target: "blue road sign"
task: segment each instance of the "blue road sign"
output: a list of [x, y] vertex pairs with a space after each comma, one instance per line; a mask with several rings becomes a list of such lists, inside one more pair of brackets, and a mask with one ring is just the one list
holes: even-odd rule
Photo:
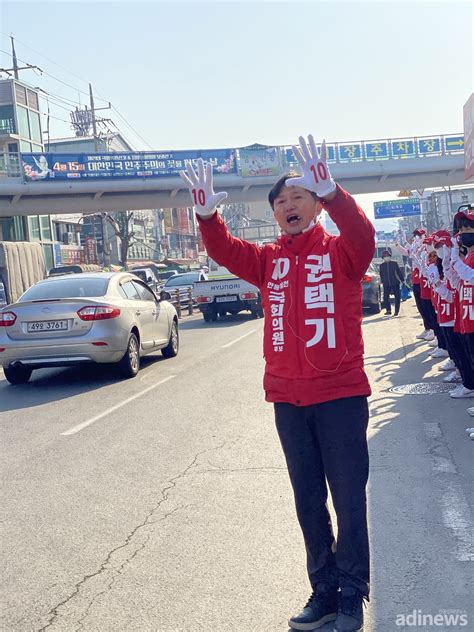
[[460, 151], [464, 150], [464, 136], [445, 136], [445, 151]]
[[406, 198], [408, 199], [374, 202], [374, 215], [375, 219], [382, 219], [412, 216], [416, 216], [421, 214], [421, 201], [417, 198]]
[[355, 160], [357, 161], [362, 159], [362, 151], [361, 144], [340, 144], [339, 147], [339, 154], [340, 160]]
[[426, 138], [418, 140], [418, 154], [432, 154], [440, 153], [441, 149], [441, 137], [435, 137], [433, 138]]
[[415, 145], [413, 140], [404, 140], [402, 141], [391, 141], [391, 148], [392, 156], [397, 157], [410, 157], [415, 155]]
[[[326, 145], [327, 162], [335, 162], [336, 158], [335, 151], [335, 145]], [[297, 163], [296, 157], [295, 157], [291, 148], [286, 148], [285, 153], [286, 160], [287, 164], [293, 164]], [[317, 149], [320, 150], [320, 145], [317, 145]]]
[[374, 143], [365, 143], [365, 154], [367, 159], [380, 159], [389, 157], [388, 148], [388, 142], [376, 142]]

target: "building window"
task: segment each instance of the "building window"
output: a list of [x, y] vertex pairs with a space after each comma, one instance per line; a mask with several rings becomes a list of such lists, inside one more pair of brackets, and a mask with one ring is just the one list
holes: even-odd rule
[[16, 132], [14, 113], [13, 105], [2, 105], [0, 108], [0, 134], [15, 134]]
[[43, 151], [43, 150], [42, 146], [32, 143], [31, 145], [32, 149], [32, 152], [37, 153], [42, 153]]
[[27, 139], [31, 139], [28, 118], [28, 113], [27, 109], [19, 106], [17, 108], [18, 125], [19, 131], [19, 135]]
[[52, 241], [52, 235], [50, 217], [49, 215], [41, 215], [40, 218], [41, 240], [44, 241]]
[[29, 216], [28, 219], [29, 235], [31, 241], [40, 241], [41, 239], [39, 220], [39, 216]]
[[54, 267], [54, 261], [53, 246], [51, 245], [43, 245], [43, 249], [45, 260], [46, 268], [48, 271], [52, 268]]
[[26, 89], [23, 85], [15, 84], [16, 100], [16, 102], [23, 105], [27, 105], [26, 93]]
[[25, 141], [21, 140], [20, 141], [20, 152], [24, 153], [28, 153], [31, 152], [31, 144]]
[[28, 106], [31, 108], [39, 111], [39, 109], [38, 94], [35, 92], [31, 90], [27, 89], [27, 94]]
[[41, 135], [40, 118], [39, 114], [37, 112], [29, 111], [30, 124], [31, 134], [31, 140], [41, 143], [42, 141]]

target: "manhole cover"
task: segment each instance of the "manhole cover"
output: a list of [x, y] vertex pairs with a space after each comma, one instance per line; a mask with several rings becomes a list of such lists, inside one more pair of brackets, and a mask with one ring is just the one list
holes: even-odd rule
[[456, 388], [455, 384], [435, 382], [429, 382], [427, 383], [420, 383], [410, 384], [393, 387], [389, 390], [394, 393], [422, 395], [448, 392]]

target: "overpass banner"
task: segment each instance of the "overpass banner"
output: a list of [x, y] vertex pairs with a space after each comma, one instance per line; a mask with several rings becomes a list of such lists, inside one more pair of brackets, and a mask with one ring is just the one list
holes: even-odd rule
[[415, 216], [421, 215], [421, 202], [419, 198], [408, 198], [406, 199], [402, 199], [386, 201], [374, 202], [374, 215], [375, 219], [382, 219]]
[[281, 166], [279, 152], [278, 148], [265, 146], [256, 144], [255, 145], [239, 149], [239, 169], [241, 177], [252, 177], [278, 175], [281, 173]]
[[27, 181], [42, 181], [80, 179], [114, 179], [176, 176], [180, 170], [185, 168], [185, 162], [189, 161], [196, 166], [198, 157], [214, 165], [214, 173], [236, 173], [237, 169], [235, 149], [218, 149], [216, 150], [178, 151], [168, 152], [147, 152], [96, 154], [53, 154], [25, 153], [21, 154], [22, 167], [23, 175]]

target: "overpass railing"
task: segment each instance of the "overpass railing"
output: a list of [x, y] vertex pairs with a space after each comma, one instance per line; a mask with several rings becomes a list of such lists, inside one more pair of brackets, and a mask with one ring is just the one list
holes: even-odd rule
[[[112, 152], [105, 154], [17, 153], [0, 153], [0, 177], [21, 177], [25, 182], [80, 179], [112, 179], [139, 178], [144, 179], [177, 176], [188, 160], [194, 163], [200, 157], [214, 164], [214, 174], [235, 174], [245, 178], [277, 175], [297, 165], [291, 146], [269, 146], [256, 144], [246, 147], [209, 150], [189, 150], [142, 152]], [[464, 138], [462, 133], [451, 134], [352, 141], [327, 142], [327, 158], [329, 163], [356, 163], [447, 156], [464, 152]]]

